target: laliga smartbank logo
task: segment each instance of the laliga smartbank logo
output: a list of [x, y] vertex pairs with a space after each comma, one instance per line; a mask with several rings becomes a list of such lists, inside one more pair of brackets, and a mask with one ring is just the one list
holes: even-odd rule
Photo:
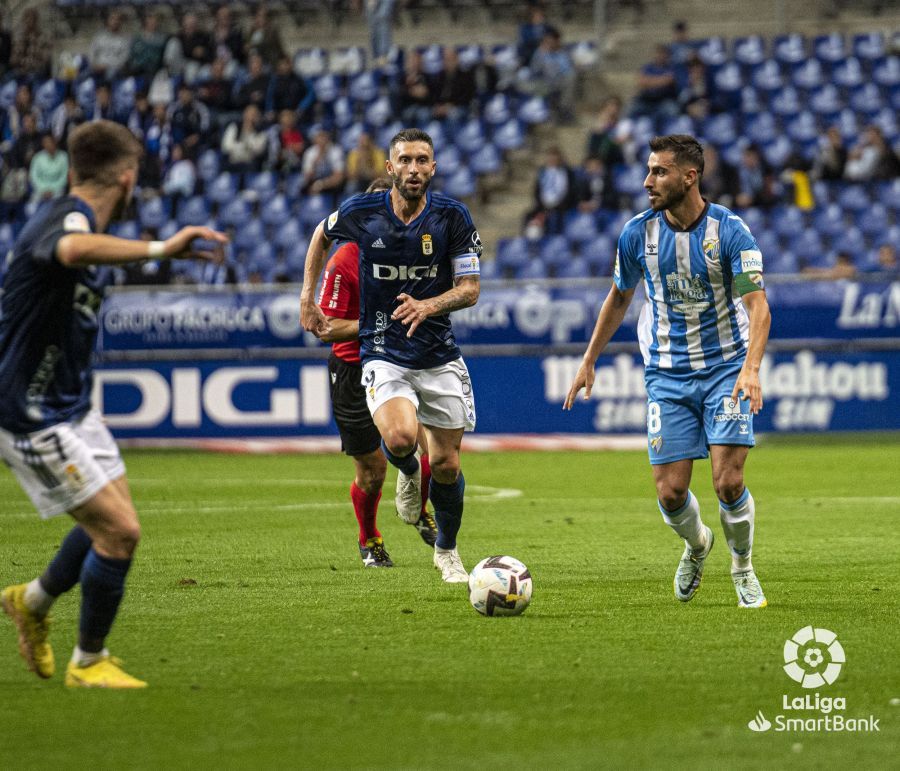
[[[752, 732], [763, 733], [772, 730], [779, 732], [880, 732], [879, 719], [872, 715], [864, 717], [846, 717], [847, 703], [846, 697], [835, 695], [824, 695], [817, 692], [798, 695], [783, 694], [779, 712], [770, 720], [761, 708], [747, 725]], [[844, 650], [833, 631], [809, 625], [799, 630], [785, 642], [783, 649], [784, 670], [789, 678], [806, 690], [830, 686], [836, 681], [846, 660]]]

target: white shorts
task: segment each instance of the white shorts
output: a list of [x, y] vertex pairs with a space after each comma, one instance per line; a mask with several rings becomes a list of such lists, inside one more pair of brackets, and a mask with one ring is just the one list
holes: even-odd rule
[[112, 481], [125, 475], [125, 467], [116, 444], [98, 411], [91, 410], [80, 419], [55, 425], [29, 434], [16, 434], [0, 429], [0, 456], [10, 467], [41, 516], [45, 519], [70, 511], [86, 502]]
[[416, 407], [419, 420], [422, 424], [440, 428], [474, 430], [476, 421], [474, 398], [470, 377], [464, 359], [460, 358], [443, 365], [421, 370], [407, 368], [381, 360], [372, 360], [363, 365], [362, 380], [368, 408], [373, 417], [380, 406], [391, 399], [399, 397], [408, 399]]

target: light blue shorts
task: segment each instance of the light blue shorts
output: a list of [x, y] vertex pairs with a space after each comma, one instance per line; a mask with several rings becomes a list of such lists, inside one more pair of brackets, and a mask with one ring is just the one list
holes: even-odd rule
[[646, 372], [645, 381], [648, 398], [648, 451], [651, 464], [656, 465], [686, 459], [703, 459], [709, 456], [709, 445], [754, 445], [753, 422], [749, 400], [732, 401], [731, 394], [743, 363], [742, 359], [738, 361], [718, 364], [697, 372], [675, 373], [653, 369]]

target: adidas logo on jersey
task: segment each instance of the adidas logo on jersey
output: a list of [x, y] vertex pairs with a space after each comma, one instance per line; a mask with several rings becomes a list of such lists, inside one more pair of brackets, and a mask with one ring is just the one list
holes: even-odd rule
[[379, 237], [376, 241], [372, 243], [372, 248], [386, 248], [386, 246], [381, 238]]

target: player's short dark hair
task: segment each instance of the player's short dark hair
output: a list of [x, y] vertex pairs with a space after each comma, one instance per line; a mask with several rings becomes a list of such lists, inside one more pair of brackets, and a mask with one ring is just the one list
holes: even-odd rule
[[405, 142], [426, 142], [434, 151], [434, 144], [432, 139], [428, 133], [418, 128], [405, 128], [398, 132], [391, 140], [389, 146], [389, 153], [398, 143]]
[[73, 130], [68, 139], [67, 148], [75, 184], [91, 183], [101, 186], [113, 186], [125, 165], [139, 160], [142, 154], [142, 145], [127, 127], [107, 119], [82, 124]]
[[656, 153], [668, 151], [672, 151], [676, 163], [680, 166], [688, 166], [696, 169], [700, 178], [704, 171], [704, 162], [703, 147], [695, 137], [685, 134], [675, 134], [655, 137], [649, 143], [651, 151]]
[[370, 183], [365, 192], [368, 193], [390, 190], [392, 186], [392, 182], [391, 179], [385, 176], [381, 176], [376, 178]]

